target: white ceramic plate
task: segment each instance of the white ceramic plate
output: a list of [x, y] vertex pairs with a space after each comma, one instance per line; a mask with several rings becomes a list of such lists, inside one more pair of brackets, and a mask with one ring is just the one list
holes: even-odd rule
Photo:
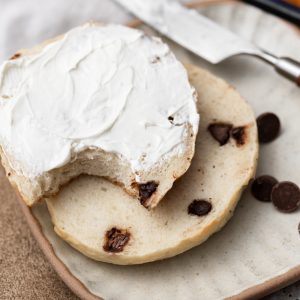
[[[109, 300], [141, 299], [145, 300], [182, 299], [222, 299], [228, 297], [243, 299], [260, 296], [300, 278], [300, 237], [298, 231], [298, 224], [300, 220], [300, 212], [289, 214], [281, 214], [269, 203], [262, 203], [256, 200], [246, 190], [233, 217], [223, 230], [213, 236], [204, 244], [176, 257], [163, 261], [137, 266], [117, 266], [93, 261], [83, 256], [60, 239], [53, 231], [49, 216], [45, 205], [36, 206], [32, 212], [23, 205], [24, 211], [34, 233], [50, 261], [67, 284], [80, 296], [85, 299], [97, 299], [97, 296]], [[282, 134], [275, 142], [261, 146], [258, 174], [270, 174], [281, 180], [290, 180], [300, 184], [300, 89], [278, 75], [267, 65], [252, 58], [244, 57], [235, 57], [215, 66], [209, 64], [170, 42], [177, 56], [183, 61], [192, 63], [206, 68], [231, 83], [252, 105], [257, 115], [266, 111], [276, 112], [282, 122]], [[219, 1], [197, 6], [201, 12], [225, 26], [272, 52], [279, 55], [287, 55], [300, 60], [300, 34], [295, 28], [274, 17], [242, 3]], [[41, 225], [40, 231], [37, 222]]]

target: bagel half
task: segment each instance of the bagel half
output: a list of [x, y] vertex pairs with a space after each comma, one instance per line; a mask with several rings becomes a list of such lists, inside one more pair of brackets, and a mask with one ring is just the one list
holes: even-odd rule
[[[76, 179], [66, 186], [54, 197], [47, 200], [48, 207], [56, 233], [76, 249], [92, 259], [115, 264], [139, 264], [174, 256], [202, 243], [211, 235], [222, 228], [231, 217], [242, 192], [255, 173], [258, 155], [258, 142], [256, 122], [252, 109], [238, 93], [230, 85], [206, 71], [197, 67], [189, 65], [186, 66], [191, 84], [196, 88], [199, 96], [198, 109], [202, 118], [196, 143], [195, 155], [190, 168], [184, 176], [176, 182], [159, 206], [154, 210], [149, 211], [140, 206], [135, 199], [127, 194], [119, 187], [102, 178], [83, 176]], [[211, 124], [231, 124], [232, 128], [228, 141], [222, 147], [219, 141], [214, 138], [208, 128]], [[189, 207], [194, 200], [204, 200], [211, 204], [211, 210], [205, 215], [200, 216], [196, 214], [189, 213]]]

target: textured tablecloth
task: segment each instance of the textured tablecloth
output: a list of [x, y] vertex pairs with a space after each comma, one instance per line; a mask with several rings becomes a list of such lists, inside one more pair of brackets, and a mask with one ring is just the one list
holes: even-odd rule
[[[40, 250], [29, 229], [17, 201], [14, 193], [7, 180], [0, 180], [0, 296], [0, 300], [15, 299], [78, 299], [59, 278]], [[131, 18], [109, 0], [0, 0], [0, 63], [20, 48], [30, 47], [46, 39], [62, 33], [71, 28], [90, 20], [97, 20], [107, 22], [126, 22]], [[267, 300], [286, 299], [296, 300], [300, 295], [300, 282], [294, 285], [266, 298]], [[3, 170], [0, 166], [0, 179], [4, 176]]]

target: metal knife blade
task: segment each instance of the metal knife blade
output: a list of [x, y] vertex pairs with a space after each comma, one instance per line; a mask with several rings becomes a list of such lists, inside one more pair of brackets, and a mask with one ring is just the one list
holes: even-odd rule
[[149, 25], [187, 49], [200, 56], [212, 63], [216, 64], [229, 57], [239, 54], [246, 54], [251, 55], [264, 61], [273, 66], [277, 72], [295, 83], [300, 87], [300, 63], [293, 59], [286, 57], [278, 57], [266, 51], [259, 48], [250, 42], [225, 29], [207, 18], [201, 15], [195, 10], [185, 8], [175, 0], [114, 0]]
[[115, 0], [115, 1], [155, 29], [184, 47], [212, 63], [217, 63], [230, 56], [243, 53], [254, 54], [260, 50], [257, 47], [226, 29], [220, 26], [209, 19], [201, 15], [195, 10], [186, 8], [176, 1], [164, 0]]

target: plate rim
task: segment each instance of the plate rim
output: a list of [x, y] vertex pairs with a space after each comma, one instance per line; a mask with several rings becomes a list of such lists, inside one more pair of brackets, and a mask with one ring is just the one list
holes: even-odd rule
[[[56, 272], [64, 282], [79, 298], [87, 300], [104, 300], [104, 299], [90, 292], [87, 288], [79, 279], [74, 276], [60, 258], [56, 255], [50, 242], [43, 233], [43, 231], [40, 224], [34, 215], [30, 207], [27, 206], [22, 199], [18, 191], [16, 190], [18, 202], [32, 233], [44, 254]], [[257, 299], [272, 293], [297, 281], [300, 279], [300, 263], [299, 265], [282, 274], [257, 285], [250, 287], [235, 295], [225, 298], [226, 300]], [[224, 3], [236, 4], [240, 1], [232, 0], [194, 0], [186, 5], [193, 8], [196, 8], [202, 6], [223, 4]], [[290, 23], [275, 16], [279, 21], [284, 23], [300, 35], [300, 29], [293, 24]], [[139, 20], [135, 19], [126, 24], [133, 27], [137, 27], [143, 23]]]

